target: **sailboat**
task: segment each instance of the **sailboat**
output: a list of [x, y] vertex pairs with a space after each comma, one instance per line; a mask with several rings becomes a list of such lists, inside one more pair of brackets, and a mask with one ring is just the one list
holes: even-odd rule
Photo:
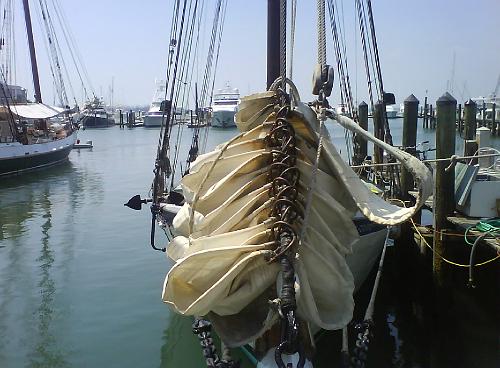
[[[277, 26], [279, 32], [268, 33], [268, 90], [241, 98], [235, 119], [239, 134], [214, 149], [193, 159], [176, 190], [167, 181], [173, 181], [168, 153], [168, 135], [158, 149], [151, 199], [132, 198], [127, 205], [138, 210], [142, 203], [152, 202], [152, 221], [151, 244], [155, 250], [165, 251], [173, 265], [168, 271], [163, 287], [162, 300], [176, 312], [194, 318], [193, 331], [199, 338], [208, 367], [237, 367], [227, 355], [228, 348], [249, 347], [261, 367], [311, 367], [314, 336], [321, 329], [331, 330], [346, 329], [353, 315], [355, 293], [363, 283], [385, 247], [389, 227], [406, 221], [420, 208], [432, 191], [430, 171], [418, 159], [363, 130], [352, 118], [338, 114], [327, 102], [333, 87], [333, 68], [327, 65], [325, 52], [319, 56], [313, 79], [317, 100], [304, 104], [293, 81], [286, 77], [283, 51], [284, 29]], [[337, 124], [380, 147], [397, 160], [414, 176], [418, 195], [413, 207], [403, 208], [393, 205], [374, 193], [342, 158], [332, 142], [325, 126], [327, 122]], [[155, 245], [154, 232], [156, 219], [169, 230], [170, 237], [166, 248]], [[285, 22], [280, 17], [280, 2], [269, 0], [269, 29]], [[212, 326], [222, 341], [222, 355], [218, 356], [211, 334]], [[324, 25], [324, 4], [319, 23]]]
[[18, 174], [31, 170], [49, 166], [66, 161], [77, 138], [77, 128], [73, 123], [70, 115], [73, 111], [68, 107], [62, 108], [50, 106], [42, 102], [42, 98], [32, 29], [29, 5], [28, 0], [23, 0], [23, 4], [30, 55], [35, 94], [35, 102], [29, 102], [25, 88], [7, 83], [6, 74], [8, 70], [5, 65], [2, 69], [2, 81], [0, 85], [0, 175]]

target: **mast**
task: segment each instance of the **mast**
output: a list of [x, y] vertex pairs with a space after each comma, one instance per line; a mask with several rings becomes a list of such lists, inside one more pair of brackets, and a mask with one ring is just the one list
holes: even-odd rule
[[267, 88], [269, 88], [274, 81], [280, 76], [280, 0], [268, 0], [267, 29]]
[[36, 55], [34, 42], [32, 28], [30, 13], [29, 5], [28, 0], [23, 0], [23, 4], [24, 10], [26, 27], [28, 38], [29, 47], [30, 53], [31, 64], [33, 80], [35, 92], [35, 101], [38, 103], [42, 103], [42, 101], [40, 85]]

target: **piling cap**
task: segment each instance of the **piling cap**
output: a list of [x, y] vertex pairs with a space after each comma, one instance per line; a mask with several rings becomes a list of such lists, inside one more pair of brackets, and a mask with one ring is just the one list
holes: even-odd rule
[[450, 94], [447, 92], [441, 96], [436, 102], [436, 104], [443, 105], [452, 104], [456, 104], [457, 100]]
[[476, 101], [475, 103], [472, 99], [468, 99], [470, 100], [466, 101], [464, 105], [466, 106], [475, 105], [476, 105]]
[[366, 102], [362, 101], [359, 105], [360, 106], [368, 106]]
[[419, 102], [419, 101], [412, 93], [411, 95], [407, 97], [404, 101], [405, 104], [418, 104]]

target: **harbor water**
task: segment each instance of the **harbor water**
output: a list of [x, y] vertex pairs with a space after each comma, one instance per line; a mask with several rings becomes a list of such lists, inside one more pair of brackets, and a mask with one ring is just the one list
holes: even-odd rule
[[[108, 367], [204, 367], [204, 360], [196, 337], [191, 332], [192, 319], [174, 314], [161, 301], [162, 286], [169, 264], [165, 254], [152, 250], [149, 244], [150, 212], [147, 206], [141, 211], [132, 211], [122, 205], [135, 193], [147, 198], [153, 176], [152, 172], [158, 139], [159, 129], [110, 127], [106, 129], [79, 131], [79, 138], [84, 142], [89, 138], [95, 143], [92, 150], [73, 150], [67, 163], [48, 169], [0, 180], [0, 367]], [[414, 332], [426, 322], [414, 318], [407, 308], [419, 308], [403, 304], [387, 287], [382, 292], [377, 312], [380, 334], [374, 336], [377, 362], [372, 366], [389, 367], [430, 367], [425, 337]], [[211, 129], [208, 135], [207, 148], [211, 148], [237, 134], [236, 129], [222, 130]], [[185, 161], [191, 140], [191, 131], [185, 127], [179, 142], [180, 161]], [[336, 145], [346, 154], [343, 129], [329, 126]], [[493, 367], [498, 357], [494, 351], [482, 349], [482, 367]], [[401, 144], [402, 118], [390, 122], [395, 144]], [[419, 129], [417, 141], [429, 140], [432, 147], [435, 131]], [[338, 364], [332, 356], [320, 356], [316, 366], [333, 367]], [[469, 351], [456, 351], [457, 359], [464, 354], [475, 354], [473, 342]], [[159, 230], [156, 237], [158, 245], [165, 245], [166, 239]], [[462, 152], [461, 141], [457, 136], [457, 152]], [[492, 139], [496, 147], [500, 146], [499, 139]], [[249, 364], [242, 355], [244, 366]], [[462, 336], [453, 336], [458, 342]]]

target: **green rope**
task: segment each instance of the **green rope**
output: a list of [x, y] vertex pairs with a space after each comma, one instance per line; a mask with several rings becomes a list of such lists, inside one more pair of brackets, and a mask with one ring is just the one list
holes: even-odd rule
[[488, 233], [493, 236], [497, 236], [500, 235], [500, 218], [491, 218], [491, 219], [479, 221], [477, 224], [466, 229], [464, 238], [466, 243], [472, 246], [474, 242], [469, 241], [467, 237], [469, 231], [474, 230], [484, 233]]

